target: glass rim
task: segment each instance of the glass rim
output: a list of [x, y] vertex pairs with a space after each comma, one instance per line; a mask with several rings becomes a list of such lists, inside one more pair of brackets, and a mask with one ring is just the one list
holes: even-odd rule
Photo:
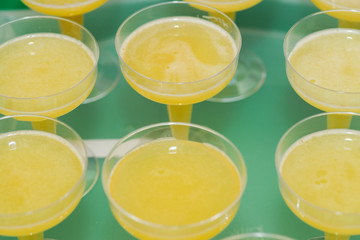
[[[301, 79], [306, 81], [306, 82], [319, 89], [325, 90], [329, 92], [340, 94], [355, 95], [360, 95], [360, 91], [355, 92], [353, 91], [341, 91], [328, 88], [318, 85], [312, 82], [306, 78], [296, 70], [289, 60], [289, 56], [291, 52], [292, 51], [288, 51], [288, 47], [287, 46], [288, 40], [295, 28], [304, 21], [309, 19], [310, 18], [315, 17], [319, 15], [323, 15], [327, 14], [330, 18], [331, 17], [330, 13], [349, 12], [358, 13], [360, 17], [360, 8], [359, 10], [353, 9], [336, 9], [334, 10], [319, 11], [308, 15], [300, 19], [289, 29], [285, 35], [283, 45], [283, 51], [287, 65], [291, 67], [291, 68], [296, 74], [297, 75], [301, 77]], [[360, 31], [360, 30], [356, 29], [348, 28], [343, 28], [352, 31]], [[338, 27], [333, 27], [336, 28]]]
[[[175, 122], [161, 122], [142, 127], [126, 135], [117, 142], [109, 152], [107, 156], [104, 161], [103, 166], [109, 161], [109, 156], [116, 150], [118, 146], [125, 142], [126, 140], [139, 133], [151, 129], [155, 129], [159, 127], [170, 127], [176, 125], [199, 129], [213, 134], [220, 138], [229, 144], [237, 153], [240, 156], [240, 160], [244, 174], [243, 174], [236, 168], [239, 175], [239, 180], [243, 180], [240, 182], [241, 188], [239, 193], [236, 197], [226, 208], [212, 216], [204, 220], [194, 223], [183, 225], [169, 225], [153, 223], [138, 217], [129, 212], [124, 209], [113, 199], [105, 182], [110, 182], [104, 176], [104, 166], [102, 169], [102, 182], [103, 188], [108, 199], [111, 204], [120, 212], [134, 221], [149, 226], [159, 229], [170, 229], [174, 230], [185, 229], [189, 229], [209, 223], [219, 218], [239, 203], [244, 192], [247, 184], [247, 172], [245, 162], [243, 157], [241, 153], [237, 147], [228, 139], [224, 136], [216, 131], [206, 127], [196, 124], [191, 123]], [[111, 170], [115, 169], [113, 166]]]
[[[78, 2], [67, 4], [60, 4], [42, 3], [35, 0], [26, 0], [26, 2], [27, 2], [34, 5], [44, 7], [56, 9], [60, 9], [73, 8], [85, 6], [94, 2], [99, 1], [97, 0], [88, 0], [84, 2]], [[20, 1], [24, 2], [23, 0]]]
[[[306, 205], [318, 210], [332, 214], [338, 216], [347, 217], [360, 216], [360, 212], [356, 213], [345, 212], [337, 211], [333, 211], [317, 205], [306, 200], [294, 191], [287, 183], [282, 176], [280, 167], [283, 161], [280, 157], [280, 147], [284, 141], [287, 136], [296, 128], [309, 120], [316, 118], [321, 117], [332, 115], [351, 115], [352, 117], [357, 116], [355, 117], [360, 117], [360, 113], [350, 112], [343, 112], [337, 111], [339, 112], [324, 112], [316, 114], [306, 117], [292, 125], [282, 136], [279, 141], [276, 147], [275, 154], [275, 165], [278, 178], [288, 191], [294, 196], [302, 201]], [[313, 216], [309, 218], [314, 219]]]
[[[72, 188], [58, 199], [50, 204], [41, 208], [29, 211], [18, 213], [5, 213], [7, 214], [0, 213], [0, 218], [9, 217], [13, 218], [20, 217], [27, 215], [31, 215], [39, 213], [48, 209], [50, 209], [58, 204], [65, 199], [74, 192], [85, 179], [87, 170], [88, 162], [87, 149], [83, 139], [80, 136], [76, 131], [67, 124], [57, 119], [52, 118], [45, 116], [39, 115], [23, 114], [21, 115], [12, 115], [4, 116], [0, 117], [0, 121], [8, 119], [12, 119], [16, 120], [16, 118], [23, 117], [41, 118], [52, 121], [63, 126], [72, 132], [77, 138], [81, 140], [81, 144], [84, 150], [85, 154], [86, 154], [84, 159], [85, 161], [81, 163], [83, 167], [83, 170], [81, 176]], [[25, 226], [37, 224], [37, 222], [33, 223], [30, 223], [23, 226]], [[4, 134], [14, 132], [12, 131], [4, 133]], [[35, 131], [42, 131], [40, 130], [32, 130]], [[56, 134], [59, 137], [64, 138]], [[15, 131], [19, 131], [21, 130], [17, 130]], [[49, 134], [53, 134], [55, 133], [51, 133]], [[65, 140], [68, 142], [66, 139]]]
[[[238, 60], [241, 49], [242, 41], [242, 37], [240, 31], [235, 22], [224, 13], [217, 9], [207, 5], [195, 2], [187, 1], [179, 1], [175, 0], [175, 1], [164, 2], [151, 5], [147, 7], [141, 9], [132, 14], [124, 20], [117, 30], [115, 36], [115, 47], [120, 61], [129, 69], [134, 73], [150, 81], [166, 85], [187, 85], [196, 84], [202, 82], [204, 82], [222, 74], [224, 72], [229, 68]], [[119, 42], [119, 36], [121, 31], [126, 24], [136, 16], [141, 13], [153, 8], [165, 5], [172, 5], [174, 4], [193, 5], [197, 5], [206, 8], [218, 13], [222, 16], [226, 18], [234, 27], [236, 34], [238, 38], [238, 42], [234, 41], [236, 45], [236, 53], [234, 57], [230, 63], [223, 69], [217, 73], [213, 75], [206, 78], [200, 79], [195, 81], [185, 82], [168, 82], [155, 79], [146, 76], [140, 73], [129, 66], [120, 55], [121, 44]], [[184, 15], [176, 15], [172, 16], [169, 16], [169, 18], [174, 18], [179, 17]]]
[[[77, 23], [76, 22], [62, 17], [54, 16], [49, 16], [36, 15], [32, 16], [27, 16], [23, 17], [13, 20], [10, 21], [0, 25], [0, 29], [9, 25], [19, 22], [23, 21], [27, 21], [29, 19], [46, 19], [57, 20], [67, 22], [79, 27], [81, 29], [88, 35], [90, 36], [91, 40], [94, 44], [95, 48], [94, 57], [94, 65], [88, 74], [82, 79], [74, 85], [67, 89], [63, 90], [59, 92], [48, 95], [35, 97], [29, 97], [25, 98], [21, 97], [16, 97], [5, 95], [0, 93], [0, 97], [3, 97], [8, 99], [25, 100], [32, 100], [43, 99], [53, 97], [64, 94], [65, 93], [73, 89], [83, 83], [90, 75], [94, 73], [97, 69], [99, 58], [99, 46], [97, 41], [90, 31], [82, 25]], [[32, 34], [33, 33], [29, 33], [28, 35]], [[63, 34], [61, 33], [56, 33], [59, 34]], [[49, 32], [45, 32], [43, 33], [47, 33]], [[18, 37], [13, 38], [14, 39]], [[12, 40], [7, 40], [10, 41]], [[2, 45], [1, 43], [0, 46]]]
[[242, 233], [230, 236], [222, 239], [223, 240], [237, 240], [251, 238], [262, 238], [266, 237], [275, 239], [280, 240], [295, 240], [292, 238], [281, 235], [273, 233], [259, 232], [251, 232], [249, 233]]

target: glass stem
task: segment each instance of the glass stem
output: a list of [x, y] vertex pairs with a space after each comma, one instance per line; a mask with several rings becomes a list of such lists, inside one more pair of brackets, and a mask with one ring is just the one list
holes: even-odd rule
[[[188, 105], [167, 105], [168, 112], [170, 121], [173, 122], [181, 122], [190, 123], [191, 121], [192, 108], [192, 104]], [[187, 139], [188, 135], [188, 127], [182, 126], [172, 126], [172, 131], [173, 137], [174, 137], [178, 139]]]
[[350, 236], [344, 235], [338, 235], [329, 233], [325, 233], [325, 240], [349, 240], [350, 238]]
[[42, 232], [40, 233], [33, 234], [26, 236], [20, 236], [19, 235], [18, 240], [44, 240], [44, 233]]
[[[234, 21], [235, 21], [236, 13], [237, 12], [228, 12], [226, 13], [225, 13], [228, 17]], [[223, 15], [219, 15], [219, 13], [215, 12], [209, 12], [209, 15], [216, 18], [220, 18], [224, 16]], [[213, 21], [216, 22], [218, 21]]]
[[67, 19], [75, 22], [81, 25], [85, 24], [84, 23], [84, 15], [76, 15], [74, 16], [66, 17]]
[[193, 105], [189, 104], [191, 105], [167, 105], [168, 112], [170, 121], [173, 122], [183, 122], [190, 123], [191, 121], [192, 107]]
[[[72, 37], [76, 39], [81, 39], [82, 37], [82, 33], [80, 28], [69, 23], [65, 21], [62, 21], [60, 22], [61, 32], [64, 34]], [[67, 17], [67, 19], [75, 22], [81, 25], [85, 24], [84, 23], [84, 15], [77, 15], [75, 16]]]
[[46, 131], [44, 132], [55, 133], [56, 131], [56, 122], [49, 120], [44, 120], [42, 121], [36, 121], [32, 122], [32, 128], [35, 130]]
[[228, 12], [226, 13], [225, 13], [228, 17], [234, 21], [235, 21], [236, 16], [236, 12]]
[[342, 20], [339, 20], [338, 25], [341, 28], [349, 28], [360, 29], [360, 22], [354, 22]]
[[327, 127], [328, 129], [341, 128], [349, 128], [349, 125], [350, 127], [352, 117], [347, 115], [337, 114], [335, 115], [328, 115], [327, 118]]

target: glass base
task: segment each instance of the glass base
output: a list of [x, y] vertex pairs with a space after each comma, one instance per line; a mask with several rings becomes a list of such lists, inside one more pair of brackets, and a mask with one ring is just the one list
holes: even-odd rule
[[265, 81], [266, 76], [266, 72], [265, 67], [261, 59], [257, 55], [250, 51], [242, 49], [240, 52], [239, 61], [237, 69], [233, 78], [225, 88], [219, 93], [207, 101], [223, 103], [239, 101], [248, 97], [252, 95], [259, 90]]
[[94, 87], [92, 91], [88, 97], [83, 103], [85, 104], [93, 102], [101, 99], [111, 92], [116, 86], [119, 81], [121, 75], [119, 66], [117, 58], [112, 52], [112, 50], [105, 48], [106, 47], [101, 48], [101, 43], [99, 43], [100, 51], [98, 66], [98, 75]]

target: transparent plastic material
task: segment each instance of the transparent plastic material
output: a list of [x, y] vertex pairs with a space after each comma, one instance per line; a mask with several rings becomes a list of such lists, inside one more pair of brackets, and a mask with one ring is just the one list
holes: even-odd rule
[[[139, 93], [145, 97], [154, 101], [168, 105], [169, 112], [170, 116], [177, 116], [177, 109], [184, 107], [187, 111], [182, 112], [187, 115], [180, 118], [171, 118], [171, 121], [184, 121], [181, 119], [190, 119], [192, 109], [190, 106], [208, 99], [220, 92], [228, 83], [234, 75], [237, 66], [241, 43], [241, 36], [238, 28], [234, 22], [225, 14], [215, 9], [201, 4], [184, 2], [181, 1], [177, 2], [169, 2], [152, 5], [137, 12], [124, 21], [117, 31], [115, 39], [115, 45], [119, 58], [122, 72], [129, 85]], [[233, 40], [236, 48], [235, 56], [225, 68], [212, 76], [200, 80], [184, 79], [177, 82], [167, 82], [157, 79], [153, 79], [143, 75], [129, 66], [121, 55], [121, 50], [124, 42], [130, 34], [143, 25], [151, 21], [163, 18], [170, 17], [174, 18], [179, 16], [194, 17], [212, 23], [216, 24], [226, 31]]]
[[[53, 227], [63, 221], [76, 207], [83, 196], [91, 190], [95, 183], [98, 177], [99, 171], [98, 163], [96, 158], [88, 159], [86, 146], [80, 136], [71, 128], [67, 125], [55, 119], [34, 115], [30, 116], [26, 115], [20, 115], [16, 116], [7, 116], [0, 118], [0, 134], [11, 134], [18, 131], [25, 131], [36, 132], [40, 130], [33, 130], [32, 122], [24, 121], [24, 119], [39, 119], [35, 121], [52, 121], [56, 127], [56, 131], [47, 134], [55, 135], [65, 141], [76, 152], [83, 167], [81, 176], [73, 187], [65, 194], [62, 197], [46, 206], [32, 211], [15, 213], [13, 214], [8, 213], [6, 214], [0, 213], [0, 235], [9, 236], [16, 236], [20, 239], [25, 240], [29, 240], [34, 239], [39, 240], [43, 240], [44, 236], [43, 232]], [[29, 169], [29, 173], [33, 170], [38, 171], [35, 169]], [[21, 190], [26, 191], [26, 189]]]
[[[209, 99], [209, 101], [222, 103], [238, 101], [246, 98], [254, 94], [261, 88], [265, 81], [266, 75], [266, 70], [263, 62], [261, 58], [249, 49], [249, 46], [243, 46], [239, 56], [238, 66], [235, 75], [229, 83], [220, 93]], [[236, 13], [254, 6], [260, 3], [263, 0], [237, 0], [233, 1], [205, 0], [191, 0], [188, 2], [196, 2], [211, 6], [225, 13], [235, 22]]]
[[351, 123], [346, 129], [360, 131], [360, 115], [355, 113], [341, 112], [333, 112], [331, 113], [324, 113], [311, 116], [297, 123], [288, 130], [282, 137], [277, 147], [275, 159], [278, 178], [281, 193], [288, 207], [304, 222], [315, 228], [325, 232], [325, 239], [330, 240], [334, 239], [343, 240], [349, 239], [349, 235], [356, 235], [360, 234], [360, 212], [349, 212], [333, 211], [316, 205], [304, 199], [295, 192], [285, 181], [281, 172], [282, 164], [285, 161], [284, 156], [289, 148], [298, 140], [313, 133], [328, 130], [335, 130], [333, 129], [328, 129], [328, 120], [329, 116], [333, 117], [340, 116], [346, 116], [351, 119]]
[[[64, 1], [28, 0], [21, 0], [25, 5], [37, 12], [44, 14], [61, 17], [75, 22], [81, 25], [84, 25], [84, 15], [87, 13], [97, 9], [107, 2], [107, 0], [87, 0], [83, 1], [71, 0]], [[110, 93], [115, 87], [118, 84], [120, 76], [120, 71], [118, 68], [118, 63], [116, 57], [111, 54], [107, 49], [102, 49], [98, 62], [98, 75], [92, 90], [83, 103], [90, 103], [101, 99]]]
[[[0, 94], [0, 113], [4, 115], [29, 114], [30, 115], [41, 115], [53, 118], [61, 116], [71, 111], [84, 102], [94, 87], [97, 75], [97, 66], [99, 55], [99, 47], [93, 35], [83, 26], [71, 21], [62, 18], [47, 16], [32, 16], [18, 19], [4, 24], [0, 26], [0, 44], [3, 44], [16, 38], [21, 36], [42, 33], [47, 33], [62, 34], [81, 41], [94, 56], [94, 65], [85, 78], [79, 80], [77, 84], [63, 91], [43, 96], [26, 98], [10, 96]], [[66, 26], [67, 31], [62, 30]], [[55, 80], [49, 78], [49, 82]]]
[[[339, 16], [344, 15], [350, 15], [354, 16], [360, 20], [360, 11], [352, 10], [333, 10], [329, 11], [319, 12], [305, 17], [300, 20], [293, 26], [291, 28], [286, 35], [284, 41], [284, 51], [286, 62], [286, 70], [289, 81], [293, 88], [301, 98], [311, 105], [321, 110], [330, 112], [331, 111], [343, 111], [360, 112], [360, 92], [356, 91], [340, 91], [326, 88], [314, 83], [311, 79], [304, 77], [302, 73], [289, 61], [289, 57], [292, 51], [298, 42], [309, 35], [324, 30], [339, 28]], [[355, 31], [360, 31], [357, 29], [349, 26], [345, 28], [350, 32]], [[321, 70], [326, 72], [326, 69]]]
[[[103, 187], [110, 203], [110, 207], [115, 217], [124, 229], [136, 237], [142, 239], [179, 239], [194, 240], [209, 239], [223, 230], [231, 221], [235, 215], [239, 206], [241, 198], [245, 188], [247, 179], [247, 174], [245, 164], [240, 152], [227, 138], [212, 130], [198, 125], [183, 123], [160, 123], [141, 128], [129, 134], [116, 144], [105, 159], [102, 170], [102, 179]], [[240, 191], [235, 200], [230, 203], [226, 208], [207, 219], [195, 223], [182, 225], [160, 224], [150, 222], [142, 219], [128, 211], [118, 204], [110, 194], [109, 187], [114, 167], [128, 154], [134, 150], [149, 143], [160, 140], [174, 139], [172, 132], [172, 127], [184, 127], [189, 129], [188, 141], [205, 144], [216, 148], [228, 156], [238, 171], [240, 178]]]
[[94, 10], [98, 8], [108, 0], [86, 0], [81, 1], [75, 0], [60, 1], [48, 0], [50, 1], [42, 0], [22, 0], [22, 2], [30, 8], [40, 13], [56, 16], [70, 18], [76, 16], [81, 16], [84, 14]]
[[[311, 0], [316, 7], [323, 11], [332, 10], [345, 10], [347, 9], [360, 10], [360, 2], [355, 0]], [[338, 18], [341, 24], [352, 23], [356, 23], [360, 28], [360, 23], [359, 25], [360, 20], [359, 15], [350, 13], [348, 12], [339, 12], [336, 17]]]

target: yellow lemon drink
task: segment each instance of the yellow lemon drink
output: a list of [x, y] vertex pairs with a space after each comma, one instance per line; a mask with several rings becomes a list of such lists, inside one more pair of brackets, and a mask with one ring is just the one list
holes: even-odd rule
[[305, 222], [316, 228], [331, 234], [345, 236], [356, 235], [360, 233], [360, 226], [359, 222], [360, 210], [360, 176], [356, 173], [360, 168], [360, 132], [356, 130], [342, 129], [332, 129], [312, 133], [298, 140], [288, 148], [284, 154], [280, 164], [279, 171], [282, 178], [287, 187], [283, 189], [283, 195], [285, 200], [296, 215]]
[[[221, 27], [209, 21], [195, 17], [181, 16], [175, 17], [162, 18], [147, 23], [141, 26], [128, 36], [118, 49], [122, 70], [126, 79], [133, 89], [145, 97], [168, 106], [170, 121], [191, 122], [192, 104], [206, 100], [220, 92], [230, 81], [236, 69], [236, 58], [241, 42], [236, 43], [232, 36]], [[181, 138], [186, 138], [186, 131], [173, 132]]]
[[18, 37], [4, 43], [0, 47], [0, 97], [5, 99], [0, 107], [0, 114], [9, 115], [23, 113], [34, 113], [56, 118], [74, 109], [84, 101], [91, 91], [94, 85], [96, 77], [96, 64], [97, 58], [92, 51], [80, 41], [65, 35], [54, 33], [37, 33]]
[[[116, 49], [119, 57], [122, 73], [132, 88], [145, 97], [168, 106], [170, 120], [178, 122], [190, 122], [192, 109], [192, 104], [206, 100], [215, 95], [223, 89], [231, 79], [236, 69], [237, 59], [241, 45], [241, 35], [236, 25], [228, 18], [217, 18], [217, 22], [213, 21], [215, 17], [209, 16], [208, 12], [195, 8], [189, 3], [181, 1], [175, 1], [156, 4], [140, 10], [125, 20], [116, 33], [115, 42]], [[222, 12], [218, 13], [226, 17]]]
[[[70, 20], [84, 26], [84, 15], [87, 13], [97, 9], [107, 2], [107, 0], [20, 0], [26, 5], [33, 10], [40, 13], [52, 16], [56, 16]], [[83, 103], [89, 103], [98, 100], [108, 94], [115, 86], [118, 80], [118, 75], [114, 76], [108, 73], [113, 71], [117, 73], [119, 70], [117, 66], [116, 59], [107, 53], [101, 56], [105, 56], [103, 61], [103, 57], [99, 58], [98, 68], [100, 72], [99, 76], [101, 76], [95, 83], [91, 92], [87, 98]], [[60, 23], [62, 33], [66, 34], [78, 39], [82, 39], [82, 31], [77, 27], [62, 21]]]
[[[224, 103], [238, 101], [246, 98], [258, 91], [265, 81], [266, 71], [262, 60], [255, 54], [247, 50], [245, 45], [245, 50], [240, 53], [237, 69], [232, 79], [222, 91], [208, 100], [210, 101]], [[219, 10], [232, 20], [235, 21], [237, 12], [245, 10], [258, 4], [263, 0], [184, 0], [194, 7], [208, 12], [215, 22], [220, 21], [217, 19], [226, 18], [216, 11]], [[212, 8], [205, 7], [210, 5]], [[195, 4], [194, 2], [198, 3], [200, 4]]]
[[235, 19], [235, 14], [237, 11], [241, 11], [247, 9], [256, 5], [262, 1], [262, 0], [212, 0], [194, 0], [188, 2], [196, 2], [205, 4], [213, 7], [220, 10], [221, 11], [228, 14], [232, 19]]
[[289, 80], [295, 90], [305, 101], [318, 108], [325, 111], [347, 111], [360, 112], [360, 103], [356, 95], [360, 90], [360, 71], [358, 65], [360, 58], [360, 30], [350, 29], [334, 28], [336, 29], [328, 29], [313, 33], [304, 38], [299, 41], [289, 55], [287, 69]]
[[22, 0], [23, 3], [32, 9], [36, 11], [44, 14], [65, 17], [69, 17], [81, 15], [88, 12], [92, 11], [97, 8], [104, 4], [108, 0]]
[[[357, 0], [311, 0], [314, 4], [316, 6], [321, 10], [323, 11], [335, 9], [353, 9], [360, 10], [360, 2]], [[341, 12], [337, 13], [333, 13], [333, 16], [337, 17], [340, 20], [339, 25], [342, 26], [358, 26], [359, 29], [360, 27], [360, 18], [358, 14], [354, 14], [350, 12], [344, 13], [346, 12]]]
[[49, 133], [33, 130], [20, 130], [1, 134], [0, 137], [0, 235], [11, 236], [28, 236], [42, 232], [56, 225], [69, 215], [74, 209], [78, 203], [84, 190], [84, 170], [86, 167], [82, 161], [80, 156], [72, 145], [61, 137]]
[[[127, 66], [136, 72], [150, 79], [154, 79], [155, 83], [144, 80], [131, 72], [125, 70], [125, 77], [131, 86], [138, 92], [144, 96], [154, 101], [166, 104], [175, 105], [182, 104], [191, 104], [203, 101], [214, 95], [222, 89], [230, 80], [234, 72], [235, 68], [226, 69], [234, 59], [237, 53], [237, 47], [232, 37], [223, 29], [215, 24], [208, 21], [193, 17], [169, 17], [150, 22], [140, 27], [129, 36], [120, 47], [120, 56]], [[217, 78], [213, 81], [204, 81], [202, 84], [201, 80], [209, 78], [219, 73], [222, 72], [220, 78]], [[159, 85], [158, 89], [153, 89], [157, 83]]]
[[[230, 222], [236, 212], [237, 208], [228, 208], [232, 203], [236, 202], [241, 192], [242, 185], [239, 174], [234, 164], [224, 153], [209, 145], [186, 140], [164, 139], [151, 142], [140, 147], [127, 154], [113, 169], [109, 183], [109, 194], [116, 205], [136, 218], [154, 225], [154, 229], [158, 226], [180, 229], [172, 235], [157, 234], [143, 226], [135, 224], [130, 220], [115, 210], [114, 215], [123, 227], [135, 236], [141, 239], [209, 239], [225, 228]], [[226, 210], [229, 218], [225, 221], [209, 222], [204, 229], [198, 228], [198, 232], [181, 227], [195, 225], [200, 222], [204, 222]]]
[[312, 1], [318, 8], [322, 10], [339, 9], [360, 9], [360, 2], [357, 0], [312, 0]]

